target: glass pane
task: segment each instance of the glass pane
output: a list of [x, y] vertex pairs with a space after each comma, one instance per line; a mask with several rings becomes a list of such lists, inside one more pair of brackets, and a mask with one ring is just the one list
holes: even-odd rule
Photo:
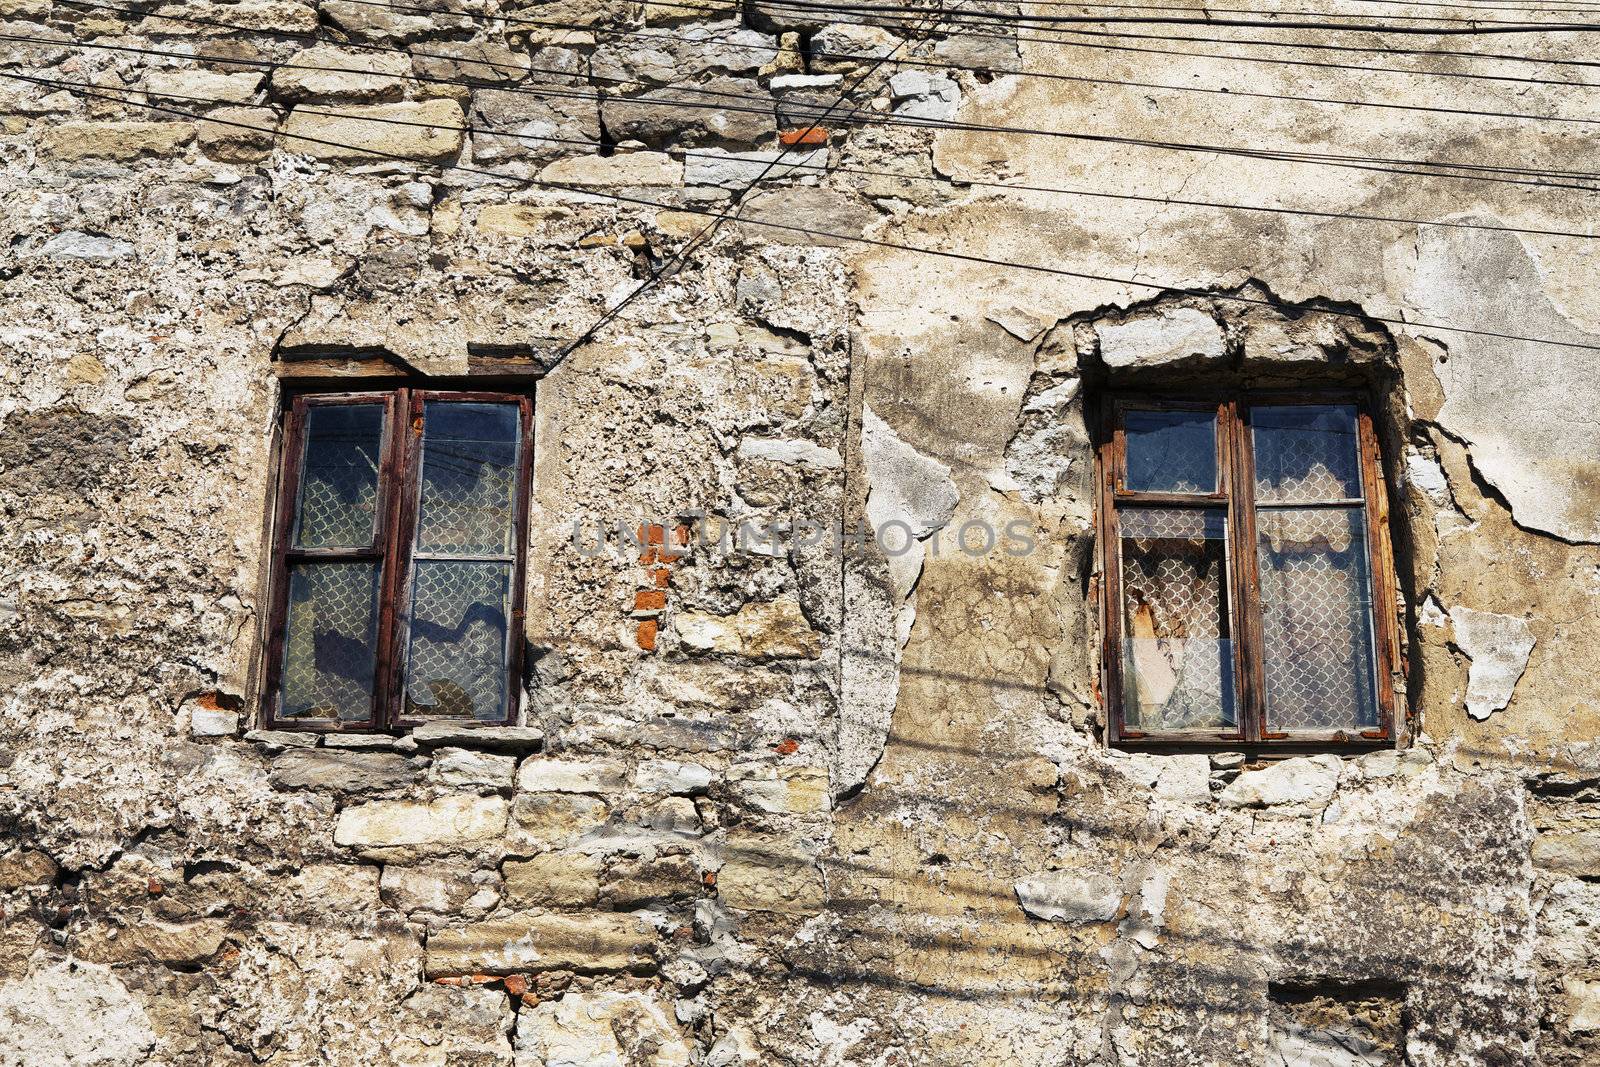
[[458, 554], [509, 555], [512, 551], [513, 519], [520, 427], [519, 408], [513, 404], [427, 402], [424, 414], [420, 514], [417, 541], [419, 551]]
[[1351, 405], [1286, 405], [1254, 407], [1251, 411], [1258, 502], [1303, 502], [1361, 498], [1360, 466], [1355, 407]]
[[1260, 510], [1257, 516], [1267, 723], [1273, 731], [1320, 731], [1372, 729], [1377, 725], [1374, 683], [1371, 596], [1363, 511], [1357, 508], [1305, 510]]
[[1213, 493], [1217, 490], [1216, 418], [1214, 411], [1148, 410], [1129, 409], [1124, 412], [1124, 433], [1126, 445], [1126, 490], [1149, 492]]
[[291, 564], [280, 705], [280, 716], [357, 721], [369, 720], [373, 704], [380, 566], [376, 561], [352, 562], [304, 562]]
[[1124, 722], [1130, 727], [1146, 731], [1233, 727], [1236, 723], [1233, 653], [1227, 596], [1226, 517], [1223, 510], [1130, 508], [1119, 513], [1124, 611], [1123, 670]]
[[470, 718], [496, 720], [504, 718], [509, 665], [507, 659], [512, 566], [508, 563], [418, 560], [415, 565], [406, 674], [406, 717], [411, 718]]
[[318, 405], [306, 409], [304, 460], [301, 475], [294, 544], [298, 548], [367, 547], [373, 543], [376, 518], [384, 407], [378, 404]]

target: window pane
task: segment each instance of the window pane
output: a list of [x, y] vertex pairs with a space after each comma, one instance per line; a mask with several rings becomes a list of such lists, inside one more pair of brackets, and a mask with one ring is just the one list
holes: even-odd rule
[[509, 563], [417, 560], [414, 569], [405, 701], [407, 718], [471, 718], [496, 721], [504, 718], [509, 665], [507, 659], [512, 567]]
[[1233, 727], [1236, 722], [1233, 653], [1227, 596], [1226, 513], [1219, 509], [1192, 510], [1131, 508], [1119, 513], [1124, 611], [1123, 670], [1124, 722], [1130, 727], [1146, 731]]
[[370, 718], [373, 703], [380, 565], [375, 561], [353, 562], [303, 562], [290, 565], [280, 716], [362, 721]]
[[458, 554], [509, 555], [512, 550], [513, 520], [520, 427], [519, 408], [513, 404], [429, 402], [425, 405], [422, 456], [421, 498], [417, 545], [419, 551]]
[[1272, 731], [1320, 731], [1373, 729], [1377, 724], [1373, 671], [1372, 608], [1363, 511], [1357, 508], [1304, 510], [1259, 510], [1257, 517], [1266, 691], [1266, 720]]
[[1362, 496], [1355, 406], [1349, 405], [1286, 405], [1254, 407], [1251, 411], [1258, 502], [1302, 502], [1324, 500], [1356, 499]]
[[379, 471], [385, 407], [378, 404], [318, 405], [306, 409], [304, 460], [301, 475], [294, 544], [297, 548], [366, 547], [373, 543], [378, 496]]
[[1148, 492], [1211, 493], [1217, 490], [1216, 416], [1213, 411], [1151, 410], [1130, 409], [1124, 412], [1124, 434], [1126, 445], [1126, 490]]

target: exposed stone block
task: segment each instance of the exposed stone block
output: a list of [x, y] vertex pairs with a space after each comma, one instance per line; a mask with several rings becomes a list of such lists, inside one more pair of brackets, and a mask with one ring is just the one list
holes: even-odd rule
[[809, 441], [799, 440], [778, 440], [747, 437], [741, 441], [738, 453], [741, 459], [757, 460], [809, 467], [821, 470], [836, 469], [843, 466], [843, 461], [837, 449], [824, 447]]
[[215, 737], [232, 736], [237, 733], [239, 724], [239, 713], [231, 711], [194, 706], [189, 709], [189, 732], [192, 737]]
[[441, 848], [474, 845], [505, 831], [509, 805], [501, 797], [447, 796], [428, 802], [406, 801], [379, 801], [346, 808], [340, 812], [334, 835], [336, 844], [361, 848], [403, 848], [417, 846]]
[[718, 872], [716, 886], [719, 897], [731, 908], [799, 915], [817, 914], [825, 904], [825, 887], [812, 855], [784, 839], [750, 834], [731, 834], [728, 839], [724, 864]]
[[643, 993], [604, 991], [583, 992], [569, 991], [558, 999], [524, 1004], [516, 1024], [517, 1067], [524, 1067], [686, 1067], [693, 1061], [686, 1042], [660, 1005]]
[[683, 184], [684, 163], [664, 153], [646, 152], [629, 152], [606, 157], [590, 155], [575, 156], [551, 163], [540, 172], [539, 181], [583, 187], [648, 187], [677, 186]]
[[1106, 875], [1092, 872], [1084, 873], [1060, 870], [1047, 872], [1017, 883], [1015, 887], [1019, 903], [1025, 913], [1034, 918], [1071, 924], [1109, 922], [1117, 918], [1122, 906], [1123, 894], [1115, 880]]
[[1108, 367], [1118, 370], [1162, 368], [1168, 370], [1223, 363], [1227, 359], [1226, 343], [1220, 326], [1213, 317], [1200, 309], [1176, 307], [1133, 316], [1119, 323], [1097, 323], [1094, 328], [1099, 340], [1101, 358]]
[[715, 779], [715, 773], [709, 768], [696, 764], [689, 764], [668, 760], [645, 760], [640, 763], [635, 773], [635, 784], [640, 791], [650, 793], [667, 793], [690, 795], [705, 792]]
[[559, 908], [582, 907], [594, 904], [598, 900], [602, 862], [598, 857], [575, 852], [552, 852], [526, 860], [507, 860], [502, 869], [507, 897], [512, 903]]
[[42, 134], [45, 150], [55, 158], [67, 161], [93, 158], [126, 161], [179, 154], [196, 135], [194, 123], [131, 121], [86, 122], [74, 121], [46, 127]]
[[777, 814], [816, 814], [825, 812], [830, 808], [829, 777], [827, 769], [823, 767], [759, 764], [736, 767], [727, 775], [734, 792], [746, 803], [762, 811]]
[[411, 72], [411, 61], [404, 55], [392, 53], [377, 53], [320, 45], [294, 52], [285, 65], [274, 68], [272, 75], [272, 90], [274, 95], [293, 102], [321, 100], [354, 101], [378, 101], [398, 99], [406, 86], [403, 78]]
[[684, 834], [695, 834], [701, 830], [701, 822], [693, 801], [685, 797], [667, 797], [646, 809], [640, 816], [639, 824], [649, 829]]
[[676, 623], [682, 644], [689, 650], [737, 655], [754, 659], [777, 658], [816, 658], [822, 654], [821, 635], [812, 629], [797, 601], [787, 596], [768, 603], [748, 604], [732, 616], [721, 616], [687, 611], [677, 616]]
[[596, 794], [614, 792], [626, 788], [628, 777], [628, 767], [619, 761], [609, 760], [587, 760], [538, 757], [525, 760], [517, 771], [517, 788], [522, 791]]
[[[828, 188], [797, 186], [768, 192], [752, 197], [743, 213], [741, 225], [749, 239], [772, 244], [825, 247], [847, 247], [881, 216], [872, 206], [858, 196]], [[757, 223], [770, 223], [801, 229], [784, 229]]]
[[1588, 980], [1576, 977], [1563, 978], [1564, 997], [1562, 1007], [1566, 1015], [1566, 1029], [1573, 1033], [1589, 1033], [1600, 1031], [1600, 980]]
[[[618, 139], [637, 139], [654, 145], [674, 140], [684, 143], [724, 142], [751, 143], [776, 134], [776, 119], [765, 90], [752, 80], [718, 76], [695, 86], [696, 92], [678, 88], [660, 88], [636, 96], [606, 98], [601, 107], [606, 128]], [[732, 96], [713, 96], [708, 93], [728, 94]]]
[[425, 968], [430, 977], [475, 973], [498, 974], [559, 969], [590, 973], [638, 969], [653, 966], [655, 932], [647, 920], [637, 915], [601, 913], [580, 916], [528, 913], [498, 918], [460, 928], [441, 930], [428, 939]]
[[517, 204], [492, 204], [481, 207], [473, 227], [481, 232], [517, 237], [535, 237], [548, 236], [553, 223], [572, 217], [572, 209], [561, 206], [548, 206]]
[[1221, 795], [1220, 802], [1226, 807], [1270, 807], [1282, 805], [1322, 805], [1331, 800], [1337, 787], [1342, 765], [1338, 757], [1329, 755], [1285, 759], [1259, 770], [1246, 770], [1228, 785]]
[[702, 885], [700, 871], [689, 856], [675, 855], [646, 859], [623, 859], [614, 863], [606, 875], [603, 892], [614, 908], [631, 908], [657, 901], [698, 895]]
[[1532, 855], [1536, 865], [1568, 877], [1600, 878], [1600, 829], [1586, 831], [1546, 832], [1539, 834], [1533, 845]]
[[[146, 79], [146, 91], [151, 98], [177, 100], [185, 109], [208, 108], [216, 101], [237, 104], [248, 103], [259, 89], [264, 77], [258, 72], [224, 73], [206, 70], [154, 71]], [[193, 97], [205, 98], [199, 101], [186, 99]]]
[[826, 26], [813, 35], [810, 49], [815, 53], [823, 53], [810, 62], [810, 69], [814, 74], [852, 73], [895, 52], [901, 42], [895, 35], [880, 27], [855, 23], [840, 23]]
[[422, 724], [413, 730], [411, 736], [418, 744], [426, 748], [445, 746], [474, 748], [516, 752], [536, 749], [542, 743], [544, 735], [541, 728], [529, 726], [522, 727], [498, 726], [482, 727], [467, 723], [436, 721]]
[[228, 107], [213, 110], [198, 125], [198, 139], [200, 148], [208, 157], [226, 162], [254, 162], [265, 158], [271, 153], [279, 122], [278, 113], [268, 108], [244, 107]]
[[[320, 9], [339, 28], [361, 38], [380, 41], [406, 41], [443, 33], [464, 31], [476, 28], [474, 21], [468, 15], [452, 13], [443, 9], [449, 5], [396, 5], [388, 7], [343, 0], [324, 0]], [[410, 7], [423, 8], [432, 6], [435, 10], [425, 13], [394, 9]]]
[[452, 100], [436, 99], [427, 101], [369, 105], [345, 105], [335, 109], [304, 105], [291, 110], [279, 131], [279, 143], [283, 150], [325, 161], [371, 163], [383, 158], [400, 157], [421, 162], [452, 160], [462, 148], [464, 118], [459, 104]]
[[317, 748], [286, 751], [274, 760], [269, 779], [274, 787], [281, 789], [308, 789], [355, 793], [380, 791], [400, 787], [414, 780], [417, 771], [408, 760], [396, 753]]
[[888, 84], [896, 115], [915, 119], [944, 120], [952, 118], [959, 107], [961, 95], [958, 84], [952, 78], [930, 74], [921, 68], [898, 71], [889, 80]]
[[540, 99], [527, 94], [493, 89], [479, 89], [474, 94], [472, 104], [473, 126], [473, 156], [477, 162], [496, 162], [525, 159], [540, 162], [588, 152], [589, 146], [598, 147], [600, 135], [598, 103], [593, 100]]
[[316, 746], [318, 738], [314, 733], [284, 730], [250, 730], [243, 736], [246, 741], [262, 745], [268, 754], [275, 754], [287, 748], [308, 748]]
[[605, 824], [609, 816], [609, 807], [602, 801], [592, 797], [565, 793], [524, 793], [517, 796], [512, 809], [513, 825], [510, 844], [514, 849], [530, 851], [564, 847]]
[[493, 754], [463, 748], [438, 748], [433, 753], [432, 776], [444, 785], [475, 786], [489, 788], [510, 788], [517, 763], [513, 756]]
[[[317, 9], [314, 5], [293, 0], [242, 0], [227, 5], [224, 14], [209, 0], [185, 0], [181, 3], [162, 6], [161, 13], [165, 18], [147, 17], [134, 27], [137, 34], [150, 37], [195, 36], [217, 36], [236, 34], [238, 30], [295, 33], [312, 33], [318, 29]], [[219, 21], [230, 23], [230, 28], [214, 25]], [[183, 21], [183, 17], [202, 21]]]
[[133, 258], [136, 254], [136, 249], [131, 243], [117, 239], [75, 231], [65, 231], [50, 238], [41, 248], [39, 254], [44, 258], [81, 261], [87, 263], [112, 263]]
[[753, 74], [780, 55], [772, 36], [741, 27], [736, 22], [728, 21], [709, 25], [687, 26], [670, 36], [604, 44], [596, 50], [591, 61], [595, 78], [661, 84], [682, 83], [687, 79], [713, 71], [735, 74]]
[[667, 24], [715, 18], [729, 18], [737, 16], [740, 8], [740, 0], [674, 0], [670, 3], [653, 3], [648, 0], [643, 0], [642, 12], [647, 24]]
[[418, 866], [384, 865], [379, 885], [379, 892], [384, 903], [400, 911], [408, 913], [420, 911], [437, 915], [473, 917], [485, 914], [499, 902], [494, 873], [481, 871], [459, 863], [436, 863]]
[[530, 60], [525, 52], [514, 50], [498, 39], [478, 39], [470, 42], [431, 41], [414, 49], [412, 68], [421, 78], [438, 80], [418, 82], [417, 92], [427, 96], [453, 96], [464, 101], [471, 93], [470, 87], [446, 85], [442, 82], [469, 82], [475, 85], [516, 82], [527, 76], [531, 67], [540, 68], [539, 82], [548, 83], [554, 76], [546, 72], [570, 66], [573, 74], [582, 75], [581, 55], [564, 49], [543, 49]]
[[50, 884], [57, 872], [57, 865], [44, 853], [33, 849], [19, 848], [0, 857], [0, 889], [9, 890], [29, 886]]

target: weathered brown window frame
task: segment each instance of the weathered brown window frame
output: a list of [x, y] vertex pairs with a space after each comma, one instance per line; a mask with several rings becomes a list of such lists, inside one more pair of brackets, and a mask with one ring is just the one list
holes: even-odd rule
[[[1396, 582], [1390, 536], [1387, 489], [1368, 397], [1356, 391], [1240, 391], [1188, 395], [1124, 391], [1107, 394], [1101, 403], [1096, 461], [1096, 532], [1101, 544], [1101, 680], [1110, 743], [1120, 748], [1161, 751], [1239, 751], [1283, 754], [1371, 750], [1394, 745], [1396, 716], [1394, 675], [1399, 661]], [[1361, 505], [1365, 515], [1373, 618], [1374, 688], [1378, 717], [1378, 728], [1358, 733], [1270, 732], [1265, 716], [1263, 644], [1250, 409], [1253, 405], [1340, 404], [1355, 406], [1360, 453]], [[1226, 512], [1227, 580], [1233, 639], [1237, 646], [1235, 673], [1239, 726], [1236, 732], [1201, 730], [1150, 732], [1127, 728], [1124, 722], [1121, 635], [1123, 609], [1118, 506], [1128, 504], [1223, 508]], [[1126, 456], [1122, 413], [1131, 408], [1216, 411], [1219, 492], [1209, 495], [1125, 491]], [[1296, 507], [1352, 506], [1353, 499], [1296, 503]]]
[[[466, 725], [489, 727], [517, 723], [521, 690], [527, 528], [533, 455], [533, 396], [529, 392], [404, 387], [338, 392], [299, 392], [286, 397], [273, 519], [270, 604], [260, 695], [263, 724], [273, 729], [337, 732], [400, 731], [428, 720], [407, 718], [401, 712], [404, 634], [409, 617], [410, 581], [420, 489], [424, 404], [429, 401], [517, 404], [519, 413], [520, 439], [516, 484], [507, 661], [505, 717], [498, 720], [474, 720]], [[302, 559], [382, 560], [372, 710], [367, 720], [355, 721], [285, 717], [279, 714], [291, 562]], [[292, 540], [304, 453], [307, 411], [319, 405], [383, 404], [385, 410], [374, 543], [369, 549], [295, 549]]]

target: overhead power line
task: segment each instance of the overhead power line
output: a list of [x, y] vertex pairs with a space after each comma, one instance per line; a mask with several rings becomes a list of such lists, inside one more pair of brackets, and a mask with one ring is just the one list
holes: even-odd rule
[[[1576, 231], [1451, 220], [1432, 220], [1408, 217], [1231, 203], [1203, 200], [971, 178], [954, 179], [940, 176], [919, 175], [834, 164], [819, 165], [803, 162], [810, 154], [804, 149], [795, 150], [795, 159], [764, 160], [758, 156], [674, 147], [665, 153], [684, 160], [707, 159], [722, 164], [733, 162], [771, 165], [764, 174], [779, 170], [784, 177], [799, 173], [815, 175], [841, 174], [938, 184], [955, 190], [975, 188], [1133, 202], [1324, 219], [1523, 234], [1532, 236], [1595, 239], [1600, 235]], [[324, 110], [311, 106], [265, 102], [255, 105], [286, 116], [294, 109], [303, 114], [383, 125], [486, 134], [519, 141], [572, 146], [593, 151], [597, 146], [594, 141], [576, 138], [520, 133], [490, 124], [453, 126]], [[231, 103], [214, 97], [169, 93], [160, 98], [213, 106]], [[65, 83], [61, 84], [93, 88], [92, 83]]]
[[[1221, 37], [1199, 37], [1190, 35], [1137, 33], [1082, 29], [1053, 30], [1055, 36], [1028, 36], [1014, 32], [996, 33], [970, 29], [956, 29], [943, 32], [946, 37], [992, 40], [1013, 43], [1034, 43], [1081, 47], [1086, 45], [1067, 41], [1062, 34], [1081, 37], [1205, 43], [1269, 47], [1280, 50], [1287, 48], [1379, 54], [1401, 54], [1491, 60], [1504, 62], [1592, 67], [1600, 65], [1600, 61], [1544, 58], [1500, 53], [1465, 51], [1454, 49], [1433, 49], [1394, 45], [1359, 45]], [[891, 30], [900, 27], [901, 23], [868, 17], [877, 9], [860, 9], [864, 17], [854, 20], [839, 19], [839, 24], [874, 26]], [[648, 0], [653, 5], [691, 10], [685, 5], [670, 3], [666, 0]], [[349, 0], [371, 6], [394, 6], [375, 0]], [[1280, 29], [1295, 28], [1281, 24], [1265, 23], [1259, 28]], [[1204, 25], [1222, 25], [1206, 19]], [[449, 13], [434, 8], [435, 13]]]
[[[563, 358], [595, 336], [600, 330], [660, 280], [675, 263], [681, 262], [699, 245], [712, 237], [731, 215], [742, 211], [744, 198], [765, 178], [772, 172], [780, 157], [775, 157], [766, 163], [762, 170], [733, 197], [729, 206], [649, 274], [642, 282], [575, 339], [563, 348], [561, 354]], [[843, 88], [821, 117], [823, 119], [848, 98], [849, 94], [880, 69], [907, 44], [909, 40], [903, 40]], [[958, 6], [968, 0], [957, 0]]]
[[[997, 26], [1008, 25], [1032, 28], [1092, 24], [1147, 24], [1258, 28], [1412, 35], [1449, 35], [1472, 36], [1520, 33], [1577, 32], [1600, 32], [1600, 23], [1536, 23], [1486, 24], [1479, 22], [1467, 27], [1419, 27], [1347, 22], [1216, 18], [1206, 17], [1206, 9], [1187, 9], [1198, 13], [1181, 16], [1140, 15], [1134, 16], [1056, 15], [981, 13], [942, 17], [940, 21], [961, 25]], [[761, 0], [763, 9], [807, 13], [888, 16], [924, 13], [926, 9], [889, 5], [860, 6], [822, 3], [811, 0]], [[663, 0], [648, 0], [652, 6], [703, 12], [703, 7]]]
[[[1562, 2], [1536, 6], [1521, 6], [1498, 2], [1487, 3], [1447, 2], [1443, 0], [1344, 0], [1344, 2], [1390, 7], [1423, 7], [1473, 11], [1546, 13], [1563, 12], [1590, 13], [1600, 11], [1600, 7], [1576, 2]], [[1084, 9], [1082, 8], [1122, 7], [1128, 5], [1105, 3], [1074, 3], [1067, 0], [1023, 0], [1031, 7]], [[1225, 10], [1217, 8], [1201, 7], [1179, 8], [1172, 9], [1195, 10]]]
[[[1045, 43], [1067, 48], [1191, 57], [1270, 65], [1391, 73], [1417, 77], [1600, 88], [1600, 84], [1560, 79], [1460, 71], [1416, 70], [1410, 68], [1324, 62], [1308, 60], [1096, 43], [1058, 38], [1019, 37], [1015, 34], [955, 33], [948, 36]], [[535, 19], [506, 14], [490, 15], [378, 0], [345, 0], [349, 3], [399, 12], [450, 17], [566, 31], [598, 31], [609, 35], [767, 53], [792, 53], [826, 60], [863, 61], [864, 56], [816, 49], [790, 49], [776, 43], [760, 45], [692, 38], [678, 34]], [[1226, 44], [1298, 49], [1319, 49], [1381, 54], [1462, 57], [1510, 62], [1596, 66], [1600, 63], [1558, 60], [1485, 53], [1390, 47], [1372, 47], [1147, 34], [1091, 33], [1087, 31], [1061, 31], [1066, 33], [1102, 38]], [[257, 29], [200, 17], [141, 12], [86, 0], [57, 0], [63, 6], [101, 10], [139, 18], [150, 18], [215, 26], [258, 35], [329, 40], [307, 32]], [[897, 64], [930, 69], [964, 70], [976, 73], [1059, 79], [1058, 74], [1022, 68], [991, 67], [900, 57]], [[453, 59], [458, 62], [510, 69], [510, 65], [363, 42], [334, 42], [343, 46]], [[851, 25], [880, 25], [864, 22]]]
[[[1130, 287], [1160, 293], [1189, 296], [1281, 309], [1282, 305], [1274, 301], [1051, 266], [1021, 262], [895, 242], [762, 219], [740, 219], [743, 224], [866, 246], [919, 254], [959, 262], [1019, 270]], [[154, 112], [261, 133], [271, 134], [410, 164], [425, 162], [405, 155], [303, 134], [282, 134], [275, 129], [218, 118], [84, 88], [81, 84], [0, 71], [0, 78], [65, 89], [84, 97], [112, 100]], [[1340, 317], [1419, 329], [1588, 351], [1600, 352], [1600, 344], [1567, 341], [1309, 306], [1305, 310]], [[716, 211], [691, 205], [675, 205], [619, 193], [600, 192], [563, 183], [533, 179], [515, 179], [481, 168], [446, 162], [432, 165], [504, 181], [513, 181], [575, 195], [658, 210], [717, 217]]]
[[[1041, 72], [1030, 76], [1077, 84], [1104, 85], [1160, 91], [1308, 103], [1325, 106], [1346, 106], [1481, 118], [1508, 119], [1583, 125], [1600, 125], [1600, 119], [1418, 104], [1239, 90]], [[638, 84], [635, 79], [592, 74], [576, 75], [561, 69], [508, 64], [485, 60], [465, 60], [443, 54], [419, 50], [411, 51], [390, 46], [360, 45], [377, 51], [463, 62], [519, 73], [534, 73], [621, 85]], [[368, 75], [374, 73], [366, 70], [198, 54], [187, 54], [196, 61], [268, 69], [307, 69]], [[673, 92], [767, 104], [771, 97], [675, 84], [670, 87]], [[489, 85], [473, 80], [413, 74], [390, 76], [431, 83], [454, 84], [477, 88], [511, 88], [500, 84]], [[187, 53], [94, 42], [77, 42], [78, 46], [180, 58]], [[197, 16], [155, 16], [244, 31], [242, 26]], [[73, 0], [61, 0], [72, 5], [119, 12], [127, 10], [112, 5]], [[330, 39], [309, 33], [296, 33], [296, 38], [326, 41]]]
[[[841, 114], [860, 124], [875, 124], [950, 131], [1059, 138], [1090, 143], [1116, 144], [1178, 152], [1232, 156], [1409, 175], [1594, 192], [1595, 188], [1574, 182], [1600, 180], [1600, 174], [1564, 169], [1497, 166], [1446, 160], [1369, 156], [1284, 149], [1261, 149], [1004, 125], [925, 119], [912, 116], [884, 115], [856, 107]], [[634, 104], [686, 110], [726, 111], [770, 115], [774, 104], [764, 99], [759, 107], [638, 95], [612, 99], [576, 86], [529, 85], [503, 86], [492, 84], [480, 87], [550, 99], [565, 99], [599, 103], [607, 98]], [[815, 123], [820, 112], [819, 105], [783, 104], [783, 110], [797, 122]], [[5, 34], [1, 38], [68, 48], [74, 44]], [[174, 57], [190, 58], [186, 53], [171, 53]], [[136, 46], [97, 46], [132, 49]], [[676, 92], [671, 86], [657, 91]]]

